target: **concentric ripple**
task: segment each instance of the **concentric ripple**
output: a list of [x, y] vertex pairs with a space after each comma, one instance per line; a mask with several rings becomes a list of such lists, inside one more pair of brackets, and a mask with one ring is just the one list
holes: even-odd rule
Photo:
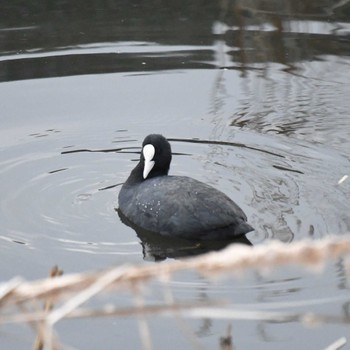
[[140, 246], [134, 236], [117, 237], [119, 220], [114, 210], [116, 203], [116, 190], [104, 191], [98, 190], [116, 180], [114, 163], [115, 154], [111, 155], [100, 153], [96, 156], [91, 154], [81, 154], [73, 156], [60, 154], [67, 147], [61, 145], [67, 144], [67, 140], [62, 133], [49, 132], [46, 138], [38, 133], [23, 137], [22, 142], [16, 145], [3, 148], [0, 154], [1, 170], [0, 176], [2, 184], [1, 211], [2, 232], [0, 239], [10, 243], [21, 243], [30, 250], [43, 251], [51, 251], [51, 256], [56, 255], [53, 260], [60, 261], [65, 252], [71, 252], [89, 254], [131, 256], [135, 254], [140, 254]]

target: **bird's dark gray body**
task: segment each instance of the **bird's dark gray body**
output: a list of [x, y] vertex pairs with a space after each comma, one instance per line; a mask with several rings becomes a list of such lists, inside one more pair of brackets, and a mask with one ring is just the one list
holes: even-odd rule
[[212, 187], [192, 178], [183, 176], [172, 176], [164, 175], [150, 178], [139, 182], [125, 183], [119, 194], [119, 209], [125, 217], [141, 228], [164, 235], [179, 237], [190, 239], [207, 240], [229, 239], [241, 236], [254, 229], [246, 222], [247, 218], [242, 209], [223, 193]]

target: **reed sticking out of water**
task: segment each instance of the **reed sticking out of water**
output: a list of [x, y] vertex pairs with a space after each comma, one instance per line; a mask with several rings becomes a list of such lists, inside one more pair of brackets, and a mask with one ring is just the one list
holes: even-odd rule
[[[329, 238], [318, 241], [302, 241], [289, 244], [274, 242], [254, 247], [233, 244], [222, 251], [210, 253], [190, 259], [143, 266], [124, 265], [97, 272], [63, 275], [58, 271], [49, 278], [31, 282], [16, 278], [0, 285], [0, 324], [27, 323], [36, 329], [37, 335], [36, 350], [43, 349], [60, 349], [58, 338], [54, 331], [54, 325], [64, 318], [74, 318], [112, 316], [116, 317], [135, 316], [139, 317], [141, 334], [147, 337], [147, 348], [151, 348], [150, 334], [144, 316], [150, 315], [187, 318], [209, 317], [213, 319], [236, 319], [280, 321], [298, 321], [308, 325], [323, 322], [335, 322], [350, 323], [350, 319], [340, 318], [334, 316], [314, 315], [307, 313], [297, 313], [262, 311], [235, 309], [221, 303], [176, 303], [168, 287], [168, 282], [174, 273], [186, 270], [192, 270], [211, 278], [224, 277], [228, 275], [243, 273], [245, 269], [254, 269], [265, 273], [278, 267], [297, 265], [316, 271], [321, 271], [327, 260], [350, 256], [350, 237]], [[135, 307], [124, 308], [110, 306], [95, 310], [80, 308], [84, 303], [102, 292], [116, 291], [129, 290], [138, 300]], [[140, 287], [155, 279], [162, 283], [165, 297], [164, 304], [146, 305], [143, 301]], [[221, 347], [229, 350], [231, 338], [227, 337], [222, 342]], [[37, 308], [39, 300], [45, 302], [44, 309]], [[347, 261], [347, 273], [350, 273], [349, 261]]]
[[[38, 322], [37, 327], [37, 336], [34, 345], [34, 350], [43, 350], [45, 345], [45, 324], [42, 322]], [[44, 311], [47, 315], [54, 307], [54, 306], [52, 298], [47, 298], [45, 301], [44, 307]], [[61, 270], [56, 266], [52, 268], [50, 272], [49, 277], [52, 278], [58, 277], [63, 275], [63, 271]]]

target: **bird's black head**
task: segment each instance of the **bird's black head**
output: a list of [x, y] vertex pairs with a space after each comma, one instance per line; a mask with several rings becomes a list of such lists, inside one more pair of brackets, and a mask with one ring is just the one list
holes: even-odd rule
[[140, 163], [142, 167], [142, 173], [143, 179], [148, 179], [157, 176], [167, 175], [169, 170], [172, 157], [170, 144], [165, 137], [159, 134], [149, 134], [144, 140], [142, 145], [142, 149], [140, 159]]

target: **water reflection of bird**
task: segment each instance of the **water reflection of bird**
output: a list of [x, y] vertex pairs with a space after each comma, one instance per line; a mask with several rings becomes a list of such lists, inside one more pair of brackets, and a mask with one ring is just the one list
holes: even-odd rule
[[241, 208], [222, 192], [208, 185], [186, 176], [168, 176], [169, 169], [172, 156], [170, 143], [161, 135], [153, 134], [146, 137], [143, 144], [139, 163], [133, 170], [119, 193], [119, 212], [124, 222], [140, 231], [155, 232], [164, 237], [175, 239], [182, 239], [199, 242], [204, 246], [204, 241], [228, 242], [239, 238], [249, 242], [245, 235], [254, 229], [247, 222], [247, 218]]

